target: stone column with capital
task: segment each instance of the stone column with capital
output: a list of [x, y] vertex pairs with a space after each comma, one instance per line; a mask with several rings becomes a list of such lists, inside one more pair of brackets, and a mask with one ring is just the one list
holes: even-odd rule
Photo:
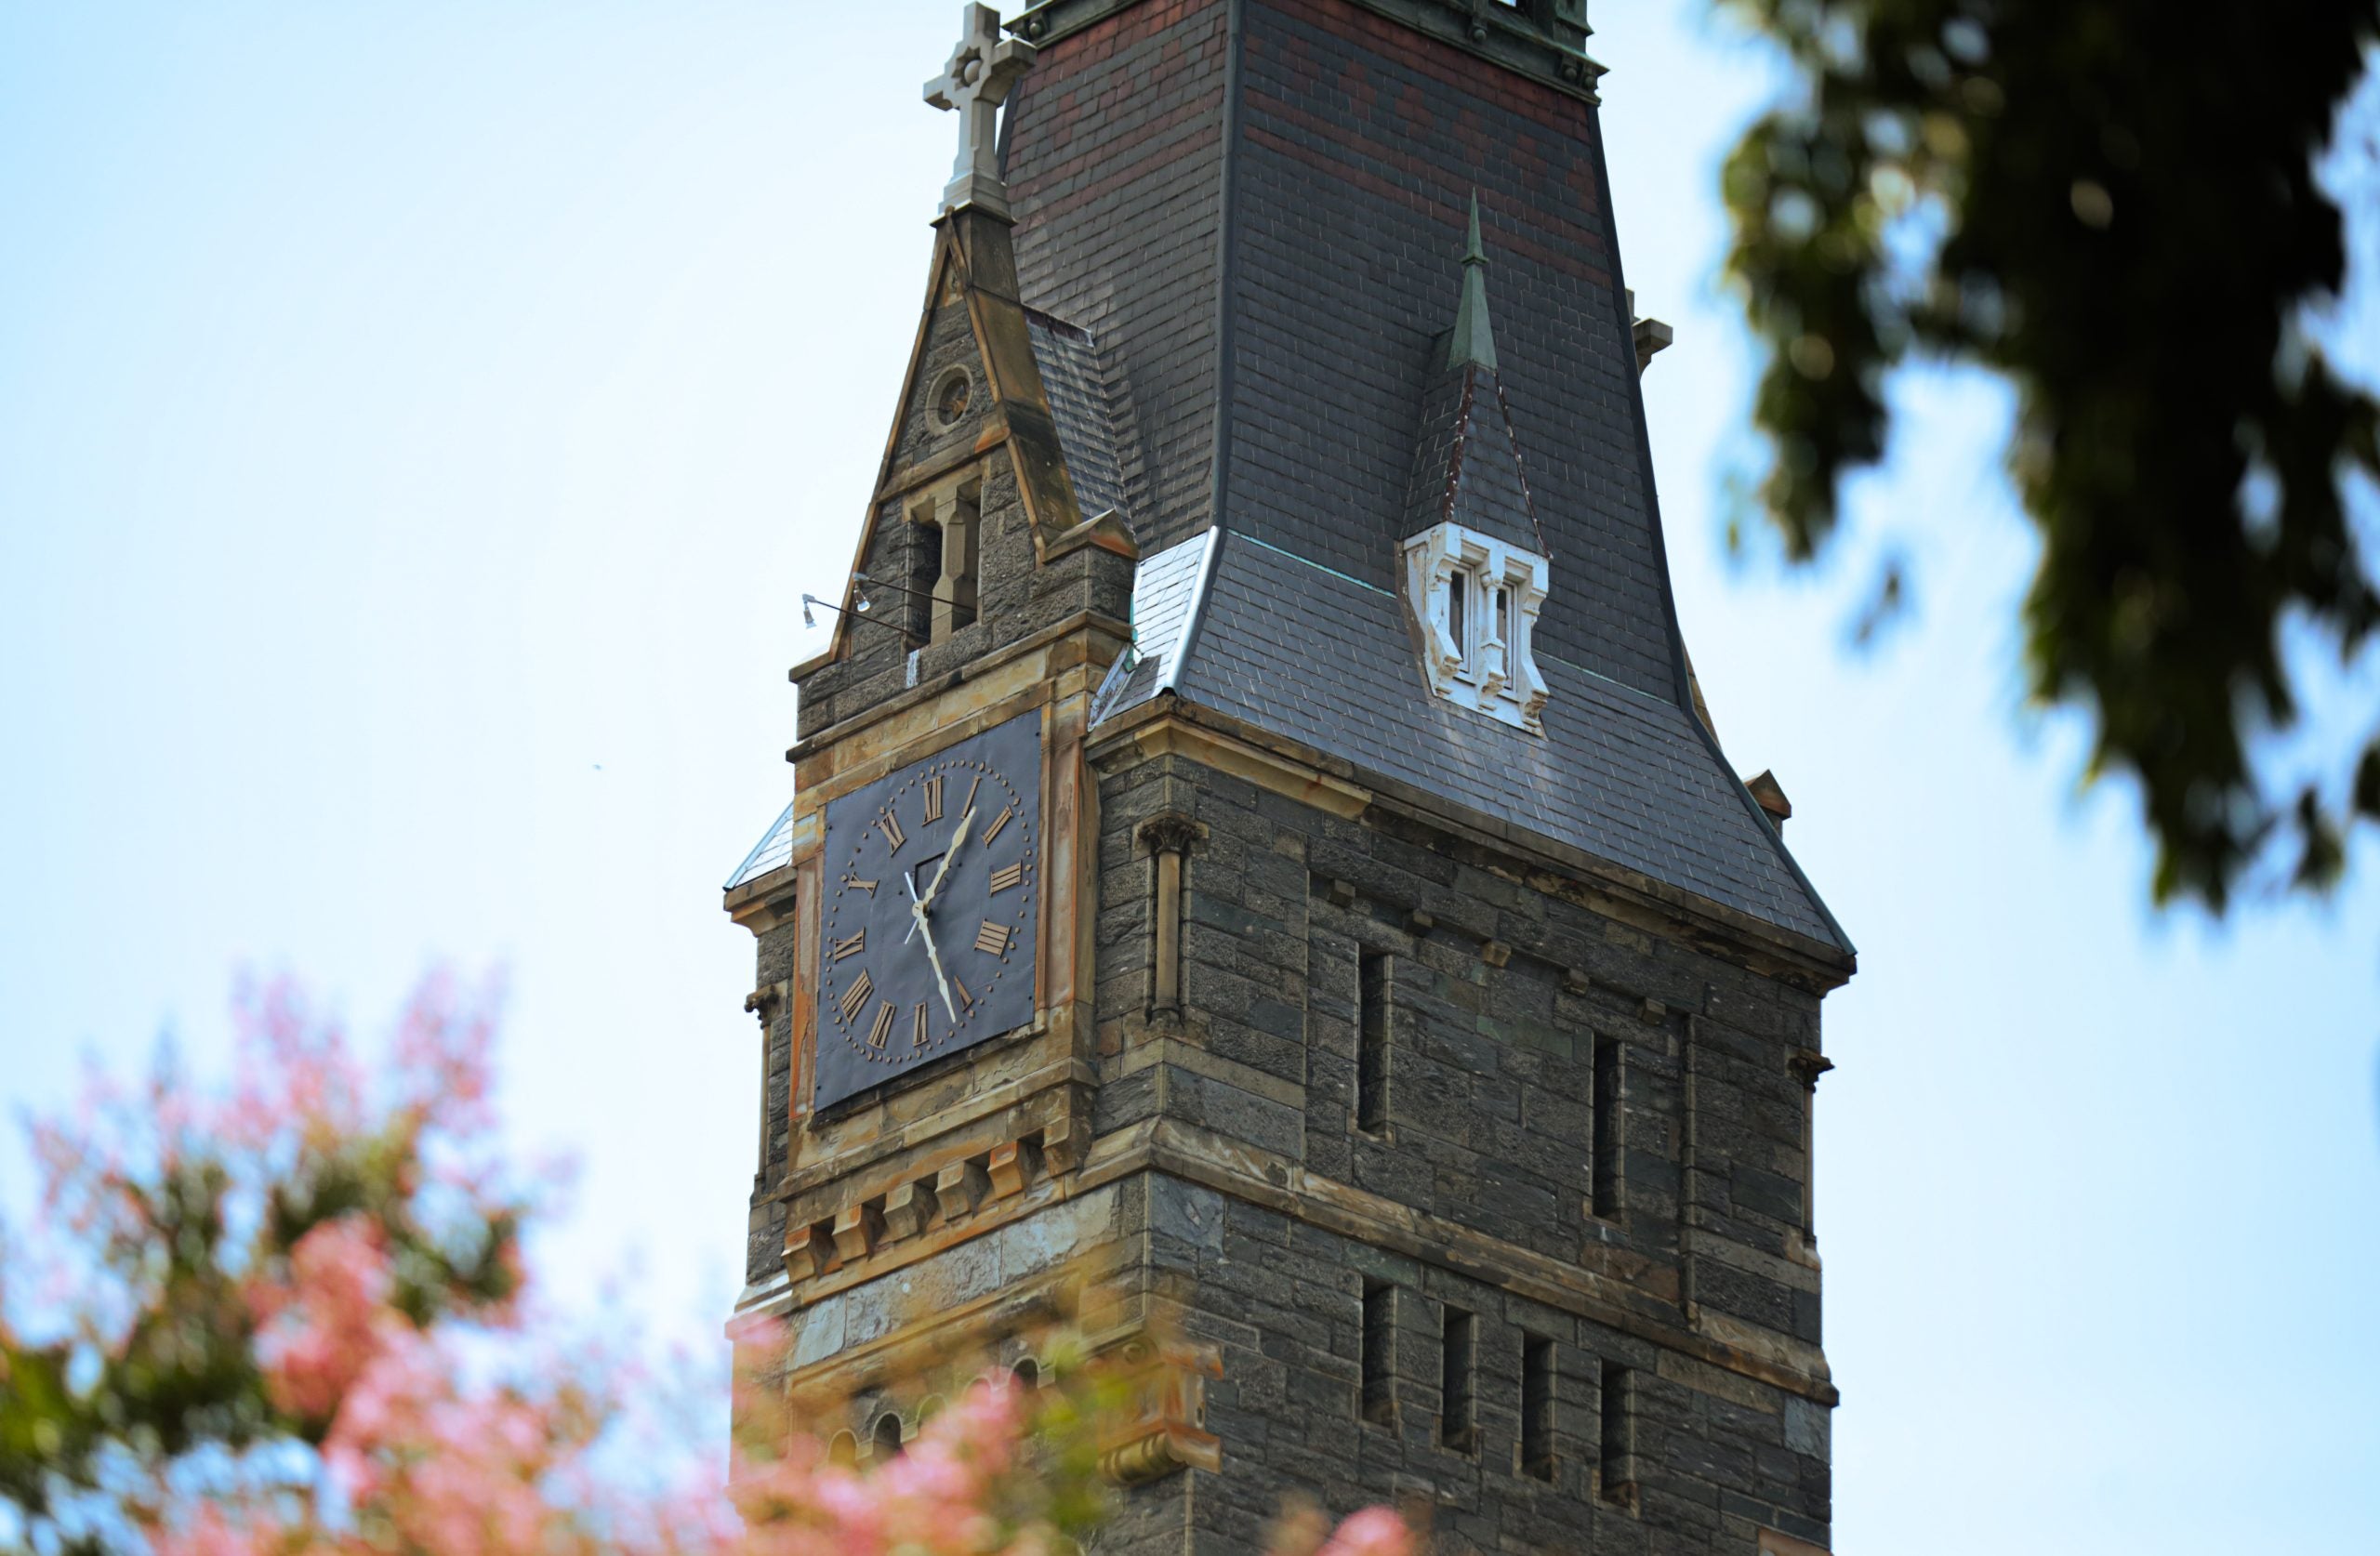
[[1140, 838], [1152, 853], [1156, 866], [1153, 962], [1150, 1006], [1153, 1011], [1176, 1011], [1181, 1007], [1181, 933], [1183, 859], [1198, 834], [1197, 824], [1184, 816], [1170, 814], [1152, 818], [1140, 828]]

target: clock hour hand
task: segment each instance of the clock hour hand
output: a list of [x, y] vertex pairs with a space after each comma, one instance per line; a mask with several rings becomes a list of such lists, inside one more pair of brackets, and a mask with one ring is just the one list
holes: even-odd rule
[[923, 932], [926, 953], [946, 1009], [955, 1023], [959, 1019], [944, 971], [940, 963], [927, 915], [927, 903], [918, 897], [914, 883], [905, 871], [902, 877], [912, 898], [911, 928], [903, 943]]

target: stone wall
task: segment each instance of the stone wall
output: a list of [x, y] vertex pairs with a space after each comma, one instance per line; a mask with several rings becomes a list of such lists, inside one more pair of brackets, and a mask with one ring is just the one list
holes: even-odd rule
[[[1818, 1275], [1802, 1223], [1804, 1088], [1793, 1063], [1816, 1045], [1818, 994], [1598, 911], [1514, 861], [1384, 812], [1349, 820], [1182, 755], [1115, 758], [1103, 784], [1100, 1134], [1161, 1117], [1213, 1138], [1213, 1158], [1253, 1172], [1250, 1188], [1155, 1180], [1147, 1249], [1160, 1313], [1223, 1352], [1208, 1422], [1225, 1445], [1221, 1486], [1194, 1499], [1199, 1533], [1244, 1549], [1292, 1488], [1344, 1507], [1411, 1492], [1433, 1503], [1439, 1527], [1475, 1549], [1751, 1550], [1763, 1525], [1823, 1542], [1828, 1516], [1828, 1389], [1818, 1351]], [[1138, 833], [1158, 814], [1187, 815], [1199, 832], [1185, 871], [1182, 1011], [1149, 1010], [1153, 868]], [[1356, 1127], [1361, 956], [1387, 958], [1387, 1108], [1378, 1128]], [[1448, 1307], [1474, 1315], [1476, 1443], [1441, 1445], [1441, 1338]], [[1550, 1481], [1520, 1464], [1520, 1371], [1526, 1337], [1551, 1343]], [[1389, 1421], [1362, 1418], [1366, 1287], [1386, 1288], [1394, 1335]], [[1606, 1371], [1627, 1381], [1626, 1451], [1604, 1452]]]
[[[1443, 1267], [1319, 1230], [1297, 1218], [1165, 1177], [1150, 1183], [1148, 1258], [1178, 1297], [1164, 1309], [1190, 1337], [1220, 1348], [1223, 1377], [1209, 1387], [1207, 1425], [1223, 1443], [1223, 1470], [1194, 1497], [1194, 1526], [1206, 1549], [1260, 1549], [1262, 1529], [1291, 1495], [1316, 1497], [1337, 1513], [1387, 1498], [1433, 1522], [1443, 1550], [1752, 1552], [1762, 1526], [1824, 1542], [1829, 1513], [1828, 1408], [1809, 1398], [1746, 1378]], [[1474, 1317], [1474, 1438], [1467, 1448], [1442, 1441], [1441, 1336], [1449, 1306]], [[1364, 1289], [1370, 1284], [1392, 1292], [1391, 1418], [1382, 1422], [1361, 1417]], [[1520, 1459], [1523, 1347], [1532, 1338], [1552, 1344], [1551, 1461], [1536, 1473]], [[1622, 1391], [1614, 1455], [1605, 1456], [1606, 1376]]]
[[[1213, 1350], [1203, 1425], [1221, 1441], [1220, 1471], [1185, 1470], [1127, 1491], [1104, 1550], [1159, 1550], [1254, 1549], [1288, 1495], [1316, 1496], [1336, 1511], [1388, 1498], [1430, 1520], [1445, 1549], [1752, 1551], [1762, 1527], [1822, 1543], [1828, 1531], [1830, 1389], [1818, 1346], [1818, 1273], [1805, 1233], [1804, 1073], [1816, 1044], [1816, 988], [1651, 927], [1640, 913], [1379, 803], [1345, 815], [1183, 751], [1116, 740], [1101, 749], [1097, 1090], [1090, 1162], [951, 1232], [907, 1264], [800, 1307], [788, 1365], [832, 1371], [859, 1451], [888, 1413], [910, 1434], [931, 1399], [965, 1380], [903, 1373], [884, 1346], [905, 1327], [957, 1332], [1002, 1367], [1034, 1354], [1039, 1289], [1091, 1258], [1103, 1331], [1153, 1331]], [[1159, 816], [1189, 821], [1180, 1010], [1151, 1009], [1155, 869], [1142, 830]], [[1383, 1006], [1385, 1104], [1367, 1128], [1357, 1108], [1366, 996]], [[750, 1272], [764, 1281], [781, 1257], [783, 1206], [756, 1204]], [[1468, 1315], [1467, 1411], [1448, 1405], [1448, 1314]], [[762, 936], [764, 979], [790, 954], [790, 928]], [[1542, 1393], [1527, 1428], [1529, 1357]]]
[[[790, 998], [780, 998], [769, 1009], [765, 1051], [763, 1146], [747, 1220], [746, 1281], [755, 1286], [769, 1279], [781, 1265], [787, 1207], [772, 1192], [786, 1174], [791, 1160], [791, 1112], [794, 1101], [796, 1034], [803, 1028]], [[757, 937], [758, 989], [782, 987], [788, 992], [796, 986], [797, 928], [790, 917]]]

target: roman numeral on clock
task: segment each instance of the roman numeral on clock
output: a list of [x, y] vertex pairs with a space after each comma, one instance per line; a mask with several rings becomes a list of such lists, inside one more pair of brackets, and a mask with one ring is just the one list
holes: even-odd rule
[[915, 1005], [913, 1011], [913, 1048], [922, 1048], [929, 1041], [928, 1022], [928, 1006], [922, 1002]]
[[838, 961], [865, 950], [866, 931], [864, 928], [846, 938], [835, 940], [832, 943], [831, 957]]
[[986, 919], [982, 922], [973, 945], [979, 951], [998, 956], [1006, 954], [1012, 931], [1008, 928]]
[[993, 895], [1002, 890], [1021, 886], [1024, 873], [1023, 863], [1015, 863], [1000, 868], [992, 873], [989, 881], [988, 892]]
[[891, 849], [896, 852], [906, 841], [906, 836], [894, 813], [889, 810], [879, 814], [873, 824], [887, 838]]
[[854, 982], [840, 999], [839, 1004], [844, 1022], [854, 1020], [873, 991], [872, 982], [868, 971], [863, 969]]
[[960, 1006], [970, 1009], [976, 1001], [959, 977], [953, 975], [950, 980]]
[[885, 1001], [879, 1007], [875, 1017], [867, 1040], [870, 1047], [879, 1050], [884, 1048], [895, 1018], [895, 1007], [889, 1001]]
[[864, 879], [852, 876], [846, 876], [841, 883], [850, 888], [865, 890], [872, 896], [878, 889], [879, 882], [874, 879]]
[[925, 780], [922, 786], [924, 802], [923, 819], [927, 824], [940, 820], [944, 812], [943, 803], [944, 777], [938, 774]]
[[1014, 811], [1011, 808], [1002, 811], [992, 822], [984, 836], [983, 841], [987, 846], [996, 838], [1012, 818]]

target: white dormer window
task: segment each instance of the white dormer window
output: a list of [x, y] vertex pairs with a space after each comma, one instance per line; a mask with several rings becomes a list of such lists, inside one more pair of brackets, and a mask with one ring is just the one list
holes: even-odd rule
[[1533, 632], [1547, 589], [1548, 560], [1542, 555], [1453, 523], [1441, 523], [1408, 539], [1403, 546], [1408, 600], [1421, 639], [1426, 677], [1435, 694], [1514, 726], [1540, 733], [1547, 688], [1533, 660]]

